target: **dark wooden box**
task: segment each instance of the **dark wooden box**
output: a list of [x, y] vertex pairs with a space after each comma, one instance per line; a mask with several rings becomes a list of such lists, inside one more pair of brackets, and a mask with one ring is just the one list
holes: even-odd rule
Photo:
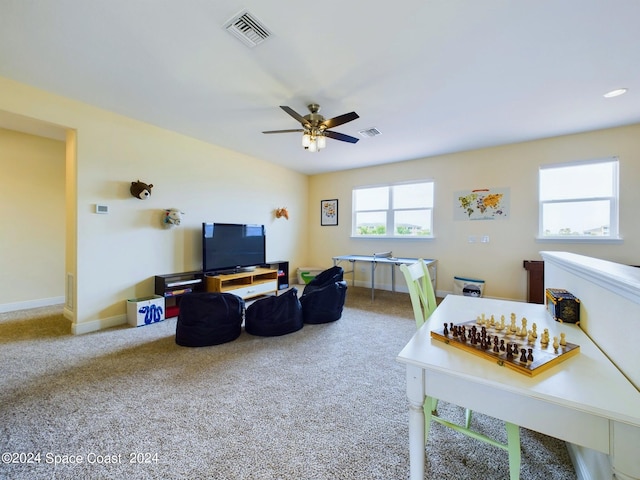
[[562, 323], [568, 323], [579, 324], [580, 320], [580, 300], [565, 289], [547, 288], [545, 294], [546, 307], [548, 311], [555, 320]]

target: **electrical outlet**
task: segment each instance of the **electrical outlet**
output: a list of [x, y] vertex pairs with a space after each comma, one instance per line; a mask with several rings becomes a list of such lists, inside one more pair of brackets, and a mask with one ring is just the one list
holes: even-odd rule
[[490, 239], [489, 241], [489, 237], [488, 235], [484, 235], [483, 237], [482, 235], [481, 242], [484, 243], [489, 243]]
[[470, 235], [468, 238], [468, 243], [476, 243], [477, 240], [475, 235]]

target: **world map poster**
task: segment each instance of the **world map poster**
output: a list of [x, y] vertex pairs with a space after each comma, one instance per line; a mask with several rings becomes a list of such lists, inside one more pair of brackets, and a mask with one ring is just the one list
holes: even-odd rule
[[454, 192], [454, 220], [488, 220], [505, 219], [509, 218], [510, 190], [507, 188], [487, 188], [483, 189], [466, 190]]

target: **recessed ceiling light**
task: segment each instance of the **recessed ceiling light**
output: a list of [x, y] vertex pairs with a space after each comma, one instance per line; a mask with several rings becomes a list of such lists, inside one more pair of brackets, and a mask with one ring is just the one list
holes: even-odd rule
[[605, 98], [610, 98], [619, 96], [624, 94], [629, 90], [626, 88], [619, 88], [606, 93], [604, 95]]

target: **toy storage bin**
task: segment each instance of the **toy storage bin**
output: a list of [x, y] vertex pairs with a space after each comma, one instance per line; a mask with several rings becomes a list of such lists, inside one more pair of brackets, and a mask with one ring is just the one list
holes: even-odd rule
[[165, 301], [164, 297], [157, 295], [152, 296], [132, 299], [127, 300], [127, 319], [129, 324], [133, 326], [141, 326], [159, 322], [165, 319]]
[[478, 279], [474, 279], [462, 277], [454, 276], [453, 294], [457, 295], [461, 295], [475, 297], [482, 297], [484, 288], [484, 280]]
[[299, 284], [307, 284], [320, 273], [325, 270], [325, 268], [315, 267], [301, 267], [297, 269], [297, 279]]

